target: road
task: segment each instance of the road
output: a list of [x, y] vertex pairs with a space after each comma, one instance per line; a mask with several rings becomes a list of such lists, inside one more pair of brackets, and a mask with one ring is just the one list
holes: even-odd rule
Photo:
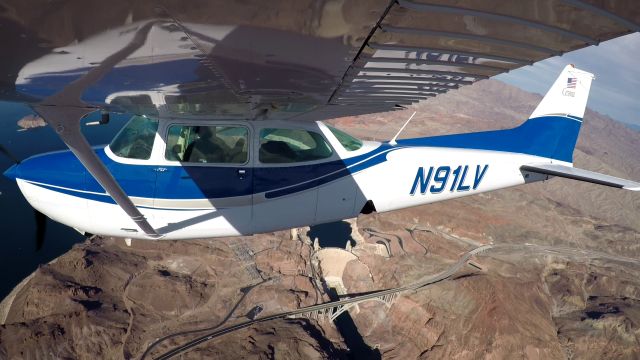
[[433, 233], [442, 237], [449, 240], [460, 242], [467, 245], [476, 246], [480, 246], [483, 244], [474, 240], [459, 236], [457, 236], [447, 232], [431, 226], [416, 225], [407, 230], [411, 233], [414, 231], [421, 231]]
[[141, 357], [141, 359], [145, 359], [150, 352], [157, 346], [161, 343], [169, 339], [179, 336], [204, 332], [205, 331], [210, 331], [218, 328], [227, 321], [231, 318], [235, 311], [240, 305], [249, 292], [254, 288], [273, 280], [274, 279], [268, 279], [261, 282], [262, 283], [255, 284], [245, 288], [242, 292], [242, 295], [238, 301], [234, 305], [223, 320], [216, 325], [211, 327], [192, 330], [183, 331], [170, 334], [158, 339], [149, 345]]
[[455, 263], [443, 272], [427, 277], [408, 285], [391, 289], [377, 291], [358, 296], [311, 306], [287, 312], [267, 316], [250, 321], [247, 321], [211, 332], [173, 349], [155, 359], [168, 359], [200, 344], [231, 332], [259, 323], [298, 315], [348, 304], [361, 302], [386, 295], [414, 290], [445, 280], [455, 274], [472, 256], [489, 249], [495, 248], [515, 250], [530, 250], [550, 253], [608, 259], [639, 264], [637, 259], [618, 256], [591, 250], [578, 249], [569, 247], [548, 246], [531, 244], [522, 245], [518, 244], [503, 244], [499, 245], [482, 245], [466, 253]]
[[[286, 318], [302, 314], [335, 307], [348, 304], [361, 302], [386, 295], [419, 289], [428, 285], [442, 281], [450, 277], [460, 270], [471, 257], [479, 253], [494, 247], [493, 245], [482, 245], [466, 253], [455, 263], [450, 267], [442, 272], [432, 276], [428, 276], [416, 282], [405, 286], [384, 290], [377, 291], [363, 295], [306, 307], [295, 310], [267, 316], [247, 321], [217, 330], [211, 332], [177, 347], [174, 348], [155, 359], [169, 359], [193, 347], [228, 333], [251, 326], [252, 325], [277, 319]], [[143, 357], [148, 353], [148, 350]]]

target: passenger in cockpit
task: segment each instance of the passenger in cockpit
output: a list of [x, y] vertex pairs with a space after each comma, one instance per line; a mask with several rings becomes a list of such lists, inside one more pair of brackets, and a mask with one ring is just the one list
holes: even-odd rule
[[184, 161], [206, 163], [221, 163], [226, 161], [226, 154], [228, 153], [228, 149], [225, 143], [216, 136], [216, 127], [200, 126], [196, 131], [199, 136], [199, 138], [190, 144], [185, 151]]

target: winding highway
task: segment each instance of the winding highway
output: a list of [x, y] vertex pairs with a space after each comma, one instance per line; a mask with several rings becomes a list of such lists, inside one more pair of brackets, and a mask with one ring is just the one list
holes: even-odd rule
[[[395, 288], [377, 291], [363, 295], [306, 307], [290, 311], [254, 319], [213, 331], [170, 350], [154, 359], [169, 359], [198, 345], [234, 331], [248, 327], [252, 325], [277, 319], [287, 318], [307, 313], [337, 307], [343, 305], [362, 302], [387, 295], [394, 294], [417, 289], [442, 281], [450, 277], [460, 270], [471, 257], [486, 250], [493, 248], [493, 245], [482, 245], [466, 253], [455, 263], [447, 269], [435, 275], [426, 277], [418, 281], [408, 285]], [[148, 350], [143, 357], [148, 353]]]

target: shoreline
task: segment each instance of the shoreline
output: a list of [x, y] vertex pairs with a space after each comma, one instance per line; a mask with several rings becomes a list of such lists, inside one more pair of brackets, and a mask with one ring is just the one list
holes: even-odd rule
[[[16, 296], [28, 283], [34, 276], [39, 269], [39, 267], [18, 283], [4, 299], [0, 303], [0, 325], [4, 325], [6, 323], [6, 319], [8, 315], [14, 300]], [[57, 257], [46, 264], [51, 264], [55, 263], [58, 259]], [[61, 256], [65, 254], [59, 255]]]
[[28, 283], [34, 276], [38, 269], [37, 269], [25, 278], [13, 288], [11, 292], [0, 302], [0, 325], [4, 325], [14, 300], [16, 296]]

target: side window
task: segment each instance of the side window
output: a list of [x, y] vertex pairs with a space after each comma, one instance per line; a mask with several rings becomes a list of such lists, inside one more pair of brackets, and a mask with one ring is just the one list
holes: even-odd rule
[[327, 126], [336, 138], [347, 151], [354, 151], [360, 149], [364, 143], [362, 141], [350, 135], [345, 132], [331, 126], [327, 125]]
[[158, 127], [158, 121], [153, 119], [141, 116], [133, 116], [118, 135], [114, 138], [109, 147], [114, 154], [120, 157], [134, 159], [140, 159], [145, 160], [149, 159], [152, 151], [156, 132]]
[[247, 162], [248, 158], [248, 128], [239, 126], [205, 126], [173, 125], [168, 129], [167, 144], [165, 155], [166, 160], [196, 163], [222, 163], [243, 164]]
[[304, 130], [292, 129], [281, 129], [267, 128], [260, 131], [260, 139], [259, 160], [263, 163], [289, 163], [311, 161], [327, 158], [332, 155], [332, 150], [328, 144], [320, 134]]

